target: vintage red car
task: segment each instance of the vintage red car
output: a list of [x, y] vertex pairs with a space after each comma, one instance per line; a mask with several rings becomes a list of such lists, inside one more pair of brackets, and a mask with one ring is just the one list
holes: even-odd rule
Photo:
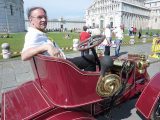
[[139, 113], [148, 120], [160, 120], [160, 86], [159, 88], [160, 82], [160, 73], [158, 73], [149, 81], [148, 85], [147, 85], [138, 99], [136, 105], [136, 107]]
[[[139, 114], [140, 112], [140, 116], [145, 117], [145, 119], [150, 120], [160, 120], [160, 86], [159, 88], [160, 80], [160, 72], [159, 72], [153, 76], [146, 87], [145, 88], [137, 101], [136, 106], [136, 107], [138, 111]], [[152, 52], [153, 54], [149, 56], [158, 59], [160, 58], [160, 39], [159, 37], [155, 37], [153, 40], [152, 45]], [[159, 60], [158, 61], [159, 63]]]
[[[106, 61], [112, 57], [107, 58], [102, 56], [98, 57], [95, 53], [94, 47], [99, 44], [104, 40], [105, 36], [95, 36], [97, 37], [92, 37], [84, 43], [79, 45], [79, 50], [91, 49], [97, 60], [97, 71], [93, 72], [80, 70], [79, 68], [69, 61], [64, 59], [58, 58], [54, 58], [42, 55], [38, 55], [34, 57], [30, 60], [34, 75], [35, 75], [35, 79], [21, 85], [16, 88], [3, 93], [2, 95], [1, 110], [1, 120], [24, 120], [33, 119], [40, 120], [44, 119], [51, 120], [91, 120], [96, 119], [96, 117], [104, 113], [109, 111], [113, 107], [123, 102], [128, 100], [138, 94], [142, 92], [145, 87], [150, 79], [147, 72], [147, 68], [149, 64], [146, 59], [144, 55], [128, 55], [128, 57], [121, 59], [112, 58], [113, 66], [107, 68], [107, 71], [102, 71], [105, 70]], [[85, 47], [83, 46], [85, 43]]]

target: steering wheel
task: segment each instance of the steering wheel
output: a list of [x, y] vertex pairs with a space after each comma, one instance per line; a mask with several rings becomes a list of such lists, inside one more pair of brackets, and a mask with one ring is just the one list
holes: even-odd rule
[[84, 51], [85, 50], [95, 48], [93, 47], [100, 45], [98, 44], [102, 43], [105, 38], [105, 36], [103, 35], [94, 35], [96, 36], [92, 36], [88, 39], [80, 43], [77, 48], [79, 51]]
[[100, 45], [98, 44], [102, 43], [105, 38], [105, 36], [103, 35], [97, 35], [93, 36], [86, 40], [80, 43], [77, 48], [78, 48], [79, 51], [83, 51], [89, 49], [91, 49], [93, 54], [95, 58], [96, 63], [99, 67], [99, 71], [101, 68], [100, 61], [95, 49], [94, 48], [94, 47]]

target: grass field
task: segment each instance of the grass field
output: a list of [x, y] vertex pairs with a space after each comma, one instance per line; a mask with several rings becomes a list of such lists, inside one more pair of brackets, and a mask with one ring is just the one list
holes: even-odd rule
[[[51, 32], [46, 34], [55, 41], [61, 48], [68, 47], [72, 47], [73, 41], [73, 39], [78, 38], [79, 40], [79, 33], [75, 33], [71, 32], [73, 33], [57, 32]], [[25, 33], [16, 33], [14, 34], [10, 34], [10, 38], [0, 38], [0, 45], [3, 43], [8, 43], [10, 44], [10, 48], [12, 52], [18, 52], [18, 53], [22, 50], [24, 42]], [[126, 35], [123, 41], [126, 41], [124, 42], [128, 43], [130, 39], [130, 37]], [[139, 43], [140, 41], [136, 36], [135, 39], [136, 43]], [[70, 39], [65, 39], [65, 37], [68, 33], [70, 37], [68, 38]], [[152, 41], [152, 37], [151, 39], [150, 37], [148, 41], [150, 42]], [[2, 50], [0, 46], [0, 52], [0, 54]], [[0, 57], [1, 58], [2, 58], [1, 54]]]
[[[2, 45], [4, 43], [9, 43], [10, 45], [10, 49], [12, 53], [16, 53], [14, 52], [18, 53], [18, 54], [17, 54], [12, 57], [19, 56], [19, 53], [21, 50], [22, 50], [24, 42], [24, 38], [26, 33], [16, 33], [14, 34], [10, 34], [10, 37], [8, 38], [0, 38], [0, 45]], [[52, 39], [61, 47], [70, 47], [72, 46], [72, 42], [74, 38], [79, 38], [79, 33], [73, 33], [57, 32], [51, 32], [46, 34]], [[65, 37], [68, 33], [70, 37], [68, 38], [70, 39], [65, 39]], [[0, 46], [0, 54], [2, 50], [2, 49]], [[0, 60], [2, 57], [2, 55], [0, 55]], [[0, 36], [2, 35], [1, 33]]]
[[[5, 43], [5, 42], [10, 44], [11, 48], [12, 51], [16, 51], [18, 52], [22, 50], [24, 42], [25, 33], [15, 33], [17, 34], [13, 34], [9, 35], [12, 37], [8, 38], [0, 38], [0, 44]], [[56, 41], [59, 46], [62, 47], [67, 47], [72, 46], [72, 41], [74, 38], [78, 38], [79, 36], [79, 34], [77, 33], [69, 33], [70, 37], [69, 39], [65, 39], [65, 35], [68, 33], [60, 32], [50, 32], [52, 33], [47, 33], [47, 35], [55, 41]], [[0, 50], [2, 50], [1, 47]]]

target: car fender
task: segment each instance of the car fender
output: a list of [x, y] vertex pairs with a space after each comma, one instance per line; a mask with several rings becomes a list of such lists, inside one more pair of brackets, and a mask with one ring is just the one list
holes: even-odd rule
[[136, 104], [136, 108], [146, 119], [150, 119], [151, 115], [152, 112], [160, 96], [160, 86], [159, 88], [160, 82], [160, 72], [155, 75], [153, 77], [149, 82], [147, 86], [145, 88], [138, 99]]

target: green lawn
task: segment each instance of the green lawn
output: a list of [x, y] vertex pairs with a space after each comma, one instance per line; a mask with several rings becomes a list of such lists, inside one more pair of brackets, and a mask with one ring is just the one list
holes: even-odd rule
[[[10, 37], [11, 38], [0, 38], [0, 45], [3, 43], [9, 43], [10, 44], [11, 50], [16, 51], [20, 51], [22, 48], [24, 41], [24, 37], [25, 33], [19, 33], [15, 34], [11, 34]], [[1, 51], [3, 49], [1, 48], [0, 48]]]
[[[65, 35], [68, 33], [58, 32], [50, 32], [52, 33], [47, 33], [47, 35], [51, 38], [61, 47], [67, 47], [72, 46], [72, 40], [75, 38], [79, 38], [79, 34], [77, 33], [69, 33], [70, 37], [69, 39], [65, 39]], [[16, 51], [18, 52], [22, 50], [24, 42], [25, 33], [15, 33], [17, 34], [12, 34], [11, 35], [10, 34], [11, 38], [0, 38], [0, 44], [5, 43], [5, 42], [10, 44], [11, 49], [12, 51]], [[0, 50], [2, 50], [1, 47]]]
[[[72, 47], [72, 42], [74, 38], [79, 38], [79, 33], [72, 33], [56, 32], [51, 32], [46, 34], [51, 38], [61, 47]], [[2, 45], [2, 43], [8, 43], [10, 44], [10, 48], [12, 52], [17, 52], [19, 56], [19, 52], [22, 50], [24, 42], [25, 33], [16, 33], [14, 34], [10, 34], [10, 38], [0, 38], [0, 45]], [[69, 36], [69, 39], [65, 39], [66, 34], [69, 34], [70, 38]], [[0, 54], [2, 50], [2, 49], [0, 46]], [[0, 60], [2, 58], [1, 54], [0, 56]], [[13, 57], [17, 56], [17, 54], [14, 56]], [[1, 33], [0, 36], [2, 35]]]
[[[55, 41], [61, 48], [68, 47], [72, 47], [74, 37], [75, 38], [79, 38], [79, 33], [72, 33], [56, 32], [51, 32], [46, 34]], [[18, 53], [22, 50], [24, 42], [25, 33], [17, 33], [13, 34], [10, 34], [11, 37], [9, 38], [0, 38], [0, 45], [3, 43], [9, 43], [10, 45], [11, 51], [14, 52], [18, 52]], [[129, 36], [125, 36], [124, 41], [128, 43], [128, 42], [130, 39], [130, 37]], [[65, 35], [68, 34], [69, 34], [70, 38], [69, 39], [65, 39]], [[135, 41], [138, 43], [141, 41], [136, 37], [135, 36]], [[149, 42], [153, 41], [152, 40], [152, 38], [149, 38]], [[0, 54], [2, 50], [0, 46], [0, 52]], [[1, 54], [0, 57], [1, 58], [2, 58]], [[14, 55], [17, 56], [17, 55], [18, 54]], [[0, 35], [1, 37], [1, 33]]]
[[[56, 32], [52, 32], [48, 33], [48, 36], [54, 40], [60, 47], [72, 47], [73, 41], [73, 39], [77, 38], [78, 40], [79, 38], [79, 33], [70, 33], [58, 32], [54, 33]], [[70, 37], [68, 38], [70, 39], [65, 39], [65, 37], [68, 33]]]

